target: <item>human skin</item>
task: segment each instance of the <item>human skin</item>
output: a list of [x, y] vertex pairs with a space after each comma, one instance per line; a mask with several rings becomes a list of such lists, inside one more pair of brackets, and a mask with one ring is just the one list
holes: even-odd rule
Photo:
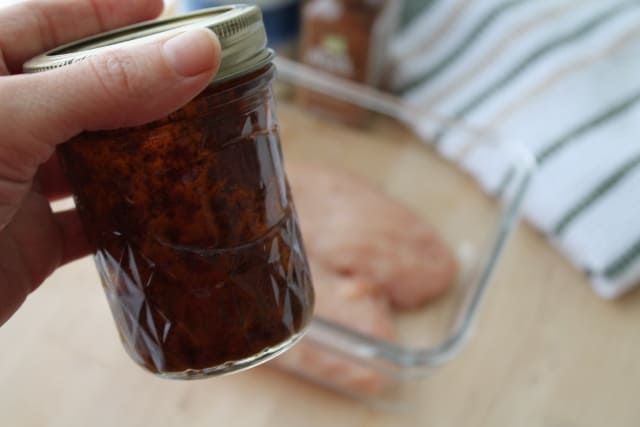
[[215, 35], [209, 30], [191, 30], [177, 35], [154, 38], [146, 42], [115, 49], [65, 67], [37, 74], [21, 74], [22, 64], [27, 60], [56, 46], [100, 32], [156, 17], [162, 10], [162, 0], [61, 0], [53, 2], [31, 0], [0, 8], [0, 325], [4, 324], [30, 294], [57, 268], [90, 252], [75, 209], [53, 213], [50, 202], [70, 194], [60, 170], [55, 153], [56, 146], [84, 131], [104, 130], [141, 125], [163, 117], [190, 101], [212, 80], [220, 64], [220, 45]]

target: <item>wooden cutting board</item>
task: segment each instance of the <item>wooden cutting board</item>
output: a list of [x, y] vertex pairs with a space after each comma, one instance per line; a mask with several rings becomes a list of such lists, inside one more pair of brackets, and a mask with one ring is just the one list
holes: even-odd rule
[[[271, 369], [260, 368], [233, 376], [193, 382], [180, 382], [158, 379], [135, 366], [122, 349], [91, 260], [85, 259], [59, 270], [36, 292], [10, 321], [0, 329], [0, 426], [121, 426], [271, 426], [275, 427], [410, 426], [632, 426], [640, 420], [640, 405], [636, 404], [640, 389], [640, 292], [618, 302], [599, 301], [589, 290], [586, 280], [563, 260], [537, 232], [522, 226], [512, 241], [496, 275], [471, 340], [461, 355], [419, 386], [414, 401], [418, 403], [414, 410], [403, 414], [381, 413]], [[280, 109], [284, 140], [303, 138], [313, 129], [314, 123], [286, 105]], [[477, 197], [479, 213], [486, 202], [470, 179], [456, 179], [442, 184], [452, 207], [460, 197]], [[342, 157], [344, 144], [359, 143], [360, 136], [338, 128], [327, 131], [325, 150]], [[391, 146], [386, 152], [363, 159], [363, 171], [381, 167], [389, 156], [399, 156]], [[381, 124], [370, 138], [403, 138], [403, 134], [393, 126]], [[461, 232], [471, 232], [486, 225], [484, 215], [476, 215]], [[453, 213], [445, 207], [431, 211], [435, 222]], [[433, 154], [429, 155], [434, 168], [449, 168]]]

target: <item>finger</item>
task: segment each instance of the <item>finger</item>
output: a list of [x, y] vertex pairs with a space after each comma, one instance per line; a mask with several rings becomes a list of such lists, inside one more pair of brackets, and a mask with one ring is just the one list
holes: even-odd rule
[[18, 243], [13, 239], [7, 236], [7, 233], [0, 232], [0, 253], [4, 255], [0, 261], [0, 301], [0, 327], [15, 312], [24, 301], [32, 289], [30, 276], [23, 268], [24, 264], [21, 258], [21, 249]]
[[22, 65], [26, 60], [54, 47], [90, 35], [129, 24], [154, 18], [161, 12], [163, 4], [162, 0], [62, 0], [54, 1], [28, 0], [0, 9], [0, 53], [2, 53], [9, 72], [16, 73], [21, 71]]
[[48, 200], [53, 201], [67, 197], [71, 195], [70, 189], [60, 165], [57, 155], [55, 153], [52, 157], [39, 167], [36, 177], [36, 181], [38, 185], [37, 191], [44, 195]]
[[88, 255], [92, 252], [91, 247], [84, 233], [80, 219], [76, 210], [70, 210], [53, 213], [55, 220], [59, 227], [62, 238], [61, 259], [61, 265], [68, 263], [80, 258]]
[[[132, 44], [125, 48], [113, 49], [108, 52], [62, 68], [34, 74], [4, 77], [0, 81], [0, 125], [0, 159], [0, 179], [19, 180], [34, 174], [38, 167], [53, 155], [54, 146], [85, 130], [112, 129], [143, 124], [163, 117], [182, 106], [198, 94], [212, 79], [219, 65], [221, 55], [219, 42], [211, 30], [195, 29], [170, 38]], [[1, 162], [9, 158], [12, 162]]]
[[15, 312], [29, 294], [34, 290], [59, 266], [89, 254], [91, 249], [83, 232], [81, 224], [75, 209], [52, 214], [49, 204], [42, 196], [35, 193], [29, 193], [16, 219], [7, 229], [0, 232], [0, 300], [0, 326]]
[[0, 233], [0, 300], [0, 324], [23, 302], [27, 295], [37, 287], [61, 263], [61, 233], [50, 208], [48, 201], [38, 194], [29, 192], [24, 199], [14, 220], [4, 229]]

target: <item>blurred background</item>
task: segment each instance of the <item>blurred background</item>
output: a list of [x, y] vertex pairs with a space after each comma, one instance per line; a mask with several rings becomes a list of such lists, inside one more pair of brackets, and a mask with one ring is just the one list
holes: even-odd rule
[[[91, 260], [85, 259], [57, 272], [0, 331], [0, 417], [2, 425], [49, 426], [102, 425], [365, 426], [471, 425], [636, 426], [640, 411], [634, 399], [640, 389], [640, 336], [637, 332], [640, 314], [640, 142], [640, 0], [267, 0], [250, 2], [262, 8], [270, 45], [279, 54], [282, 82], [276, 88], [285, 157], [331, 161], [359, 174], [418, 212], [440, 232], [461, 265], [461, 276], [444, 301], [429, 305], [412, 320], [401, 314], [395, 321], [405, 342], [448, 324], [471, 291], [465, 288], [476, 270], [487, 266], [488, 246], [500, 234], [506, 219], [501, 202], [512, 203], [521, 162], [537, 165], [522, 201], [523, 225], [517, 228], [493, 278], [469, 342], [465, 350], [426, 379], [406, 384], [390, 398], [371, 399], [335, 386], [354, 373], [354, 360], [347, 359], [331, 371], [310, 368], [293, 376], [267, 366], [236, 375], [198, 382], [171, 382], [150, 376], [131, 363], [122, 349]], [[166, 0], [166, 17], [235, 1]], [[296, 80], [322, 82], [315, 90], [300, 87]], [[0, 7], [20, 1], [0, 0]]]

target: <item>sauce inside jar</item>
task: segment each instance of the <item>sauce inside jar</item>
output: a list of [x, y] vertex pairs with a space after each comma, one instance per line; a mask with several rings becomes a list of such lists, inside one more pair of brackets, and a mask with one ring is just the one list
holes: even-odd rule
[[[191, 378], [240, 370], [273, 357], [299, 339], [311, 318], [314, 296], [295, 211], [284, 170], [271, 84], [275, 73], [269, 60], [247, 72], [236, 72], [222, 81], [216, 81], [187, 105], [164, 119], [144, 126], [113, 131], [84, 133], [57, 148], [60, 161], [72, 188], [84, 229], [95, 250], [95, 259], [124, 346], [135, 361], [154, 373], [177, 378]], [[246, 19], [217, 31], [225, 47], [224, 37], [247, 23]], [[242, 6], [256, 16], [257, 8]]]

